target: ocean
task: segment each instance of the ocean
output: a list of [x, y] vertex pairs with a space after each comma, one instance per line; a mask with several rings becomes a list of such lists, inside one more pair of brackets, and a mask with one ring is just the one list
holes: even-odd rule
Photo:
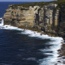
[[56, 65], [57, 64], [62, 65], [60, 64], [59, 64], [60, 56], [59, 58], [60, 55], [58, 51], [60, 49], [61, 49], [62, 44], [63, 40], [61, 37], [51, 37], [47, 35], [40, 35], [40, 33], [35, 32], [37, 31], [25, 30], [23, 29], [21, 30], [17, 28], [18, 29], [1, 29], [0, 32], [0, 65]]
[[[20, 29], [18, 28], [14, 29], [14, 26], [13, 28], [7, 29], [0, 29], [0, 65], [65, 65], [65, 59], [64, 61], [65, 57], [65, 47], [64, 47], [65, 45], [63, 41], [63, 38], [59, 37], [52, 37], [45, 34], [44, 36], [44, 34], [42, 35], [39, 33], [38, 32], [25, 29], [24, 31], [24, 29]], [[2, 17], [5, 12], [5, 11], [7, 8], [9, 4], [15, 4], [11, 2], [0, 2], [1, 3], [0, 6], [0, 17]]]

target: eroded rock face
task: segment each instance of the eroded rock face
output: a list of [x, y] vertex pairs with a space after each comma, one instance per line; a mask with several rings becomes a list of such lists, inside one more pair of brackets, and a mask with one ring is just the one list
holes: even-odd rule
[[60, 3], [59, 9], [60, 7], [59, 16], [59, 21], [58, 30], [58, 34], [64, 38], [65, 38], [65, 3], [61, 4]]
[[[16, 25], [16, 26], [34, 27], [34, 26], [40, 26], [40, 27], [44, 27], [45, 28], [45, 30], [52, 30], [53, 26], [55, 26], [56, 27], [58, 25], [58, 12], [59, 12], [59, 9], [56, 9], [57, 6], [57, 4], [48, 4], [48, 5], [45, 5], [41, 7], [41, 6], [37, 6], [35, 5], [35, 6], [24, 7], [21, 5], [21, 6], [18, 6], [15, 8], [12, 7], [13, 5], [9, 6], [9, 8], [6, 10], [6, 13], [4, 14], [4, 20], [5, 20], [5, 22], [7, 22], [8, 23], [9, 22], [10, 24], [12, 24], [12, 25]], [[7, 21], [9, 21], [7, 22]]]

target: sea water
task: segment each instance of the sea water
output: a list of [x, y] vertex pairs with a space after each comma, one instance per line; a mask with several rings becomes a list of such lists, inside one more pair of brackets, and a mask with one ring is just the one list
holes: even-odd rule
[[25, 29], [22, 29], [15, 27], [9, 25], [9, 28], [8, 29], [4, 28], [6, 29], [1, 29], [0, 32], [0, 65], [63, 65], [63, 63], [59, 63], [59, 60], [61, 60], [59, 56], [60, 54], [58, 50], [60, 50], [62, 46], [63, 42], [63, 38], [61, 37], [53, 37], [49, 36], [46, 34], [47, 35], [42, 34], [42, 35], [39, 33], [35, 31], [32, 31], [27, 29], [23, 30]]

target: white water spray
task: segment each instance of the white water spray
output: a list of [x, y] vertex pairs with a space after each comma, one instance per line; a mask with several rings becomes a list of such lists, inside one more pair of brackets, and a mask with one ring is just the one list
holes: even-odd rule
[[52, 51], [54, 53], [46, 53], [44, 54], [51, 55], [53, 55], [46, 58], [41, 59], [37, 62], [39, 62], [39, 65], [55, 65], [58, 60], [58, 55], [59, 57], [58, 51], [61, 47], [63, 40], [63, 38], [59, 37], [53, 37], [46, 35], [42, 34], [42, 35], [39, 33], [35, 31], [32, 31], [27, 29], [23, 30], [25, 29], [20, 29], [20, 28], [9, 25], [6, 25], [2, 26], [2, 29], [15, 30], [20, 30], [22, 32], [19, 34], [25, 34], [29, 36], [30, 37], [37, 37], [41, 39], [51, 39], [53, 41], [46, 44], [51, 44], [53, 45], [49, 48], [43, 49], [38, 49], [43, 53], [48, 51]]

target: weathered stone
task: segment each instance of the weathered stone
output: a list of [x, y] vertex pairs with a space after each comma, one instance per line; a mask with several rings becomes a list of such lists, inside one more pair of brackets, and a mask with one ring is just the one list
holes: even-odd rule
[[57, 8], [56, 10], [57, 4], [47, 4], [49, 5], [45, 5], [41, 7], [39, 6], [35, 6], [31, 7], [33, 6], [25, 7], [21, 6], [23, 5], [19, 6], [15, 7], [17, 8], [13, 8], [11, 7], [15, 5], [8, 6], [10, 7], [7, 9], [5, 14], [4, 15], [4, 20], [7, 21], [11, 21], [12, 22], [13, 21], [16, 25], [17, 26], [21, 26], [30, 27], [34, 27], [34, 26], [38, 27], [36, 26], [45, 28], [45, 30], [50, 30], [48, 31], [52, 30], [53, 25], [54, 26], [57, 26], [58, 24], [58, 15], [59, 11]]

